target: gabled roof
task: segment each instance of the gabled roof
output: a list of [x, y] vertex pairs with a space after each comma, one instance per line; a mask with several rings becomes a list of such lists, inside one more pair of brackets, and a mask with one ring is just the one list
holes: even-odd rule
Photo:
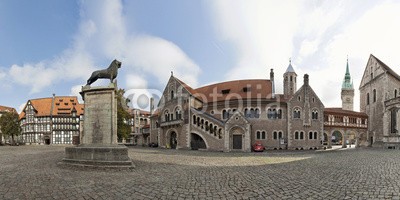
[[[371, 59], [375, 60], [379, 65], [380, 66], [381, 66], [383, 71], [392, 76], [398, 80], [400, 81], [400, 76], [395, 72], [388, 66], [379, 59], [372, 54], [371, 53], [365, 68], [364, 71], [362, 79], [360, 83], [359, 89], [363, 88], [371, 79], [369, 78], [369, 74], [367, 74], [367, 69], [370, 64]], [[374, 78], [376, 77], [375, 75]], [[374, 80], [373, 78], [372, 80]]]
[[363, 117], [368, 118], [368, 115], [366, 113], [353, 111], [348, 110], [344, 110], [341, 108], [325, 108], [324, 111], [325, 114], [338, 114], [352, 116]]
[[8, 112], [12, 112], [17, 113], [16, 109], [12, 108], [13, 107], [1, 106], [0, 104], [0, 113]]
[[190, 94], [194, 94], [195, 92], [195, 90], [185, 83], [179, 79], [175, 77], [174, 77], [176, 81], [178, 81]]
[[400, 76], [396, 73], [393, 70], [380, 60], [378, 58], [371, 54], [370, 57], [373, 57], [379, 64], [379, 65], [383, 67], [386, 71], [397, 79], [400, 80]]
[[20, 114], [20, 119], [25, 118], [26, 116], [25, 110], [29, 102], [32, 105], [36, 113], [36, 117], [67, 115], [71, 115], [72, 111], [76, 111], [77, 116], [82, 115], [83, 115], [84, 111], [84, 105], [79, 103], [77, 97], [75, 96], [56, 96], [54, 97], [44, 98], [28, 100], [28, 101], [23, 110]]

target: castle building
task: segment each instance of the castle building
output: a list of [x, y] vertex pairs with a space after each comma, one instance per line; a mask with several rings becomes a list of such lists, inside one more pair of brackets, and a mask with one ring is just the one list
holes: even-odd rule
[[20, 123], [22, 130], [22, 134], [21, 136], [24, 143], [29, 144], [78, 144], [81, 130], [81, 121], [83, 117], [84, 109], [84, 105], [79, 103], [76, 96], [57, 96], [53, 95], [53, 97], [28, 100], [20, 115]]
[[[15, 108], [4, 106], [0, 105], [0, 117], [4, 114], [10, 112], [18, 113], [17, 112], [15, 109]], [[1, 131], [1, 128], [0, 131], [0, 145], [4, 143], [5, 142], [5, 138]]]
[[384, 63], [373, 55], [371, 54], [366, 65], [359, 89], [360, 91], [360, 111], [366, 113], [369, 118], [368, 135], [367, 140], [369, 144], [376, 147], [395, 148], [400, 149], [399, 118], [400, 101], [399, 97], [400, 87], [400, 76]]
[[165, 88], [157, 109], [151, 117], [150, 134], [150, 142], [158, 143], [161, 147], [177, 149], [204, 149], [229, 152], [230, 151], [242, 151], [247, 152], [251, 151], [251, 145], [259, 141], [268, 149], [317, 149], [323, 147], [321, 141], [323, 133], [323, 115], [324, 105], [309, 84], [309, 75], [304, 75], [302, 87], [297, 91], [297, 76], [290, 61], [284, 76], [284, 94], [275, 94], [275, 86], [274, 73], [271, 68], [270, 79], [237, 80], [218, 83], [194, 89], [171, 74], [170, 78]]

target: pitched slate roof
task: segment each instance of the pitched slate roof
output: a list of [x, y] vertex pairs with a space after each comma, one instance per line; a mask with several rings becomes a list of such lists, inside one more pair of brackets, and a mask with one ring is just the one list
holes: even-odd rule
[[374, 58], [379, 64], [379, 65], [383, 67], [386, 71], [397, 79], [400, 80], [400, 76], [395, 72], [388, 66], [372, 54], [370, 56]]

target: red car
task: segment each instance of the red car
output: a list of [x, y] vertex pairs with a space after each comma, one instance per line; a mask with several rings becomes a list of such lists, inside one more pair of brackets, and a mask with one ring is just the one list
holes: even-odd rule
[[252, 147], [252, 150], [255, 152], [263, 152], [265, 149], [265, 147], [261, 144], [262, 143], [257, 141]]

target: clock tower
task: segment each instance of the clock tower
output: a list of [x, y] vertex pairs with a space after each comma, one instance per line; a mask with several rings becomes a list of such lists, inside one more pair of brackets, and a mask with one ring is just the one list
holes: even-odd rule
[[341, 93], [342, 105], [342, 109], [344, 110], [348, 110], [353, 111], [353, 107], [354, 91], [353, 84], [349, 71], [348, 57], [347, 59], [346, 71], [345, 76], [342, 85]]

